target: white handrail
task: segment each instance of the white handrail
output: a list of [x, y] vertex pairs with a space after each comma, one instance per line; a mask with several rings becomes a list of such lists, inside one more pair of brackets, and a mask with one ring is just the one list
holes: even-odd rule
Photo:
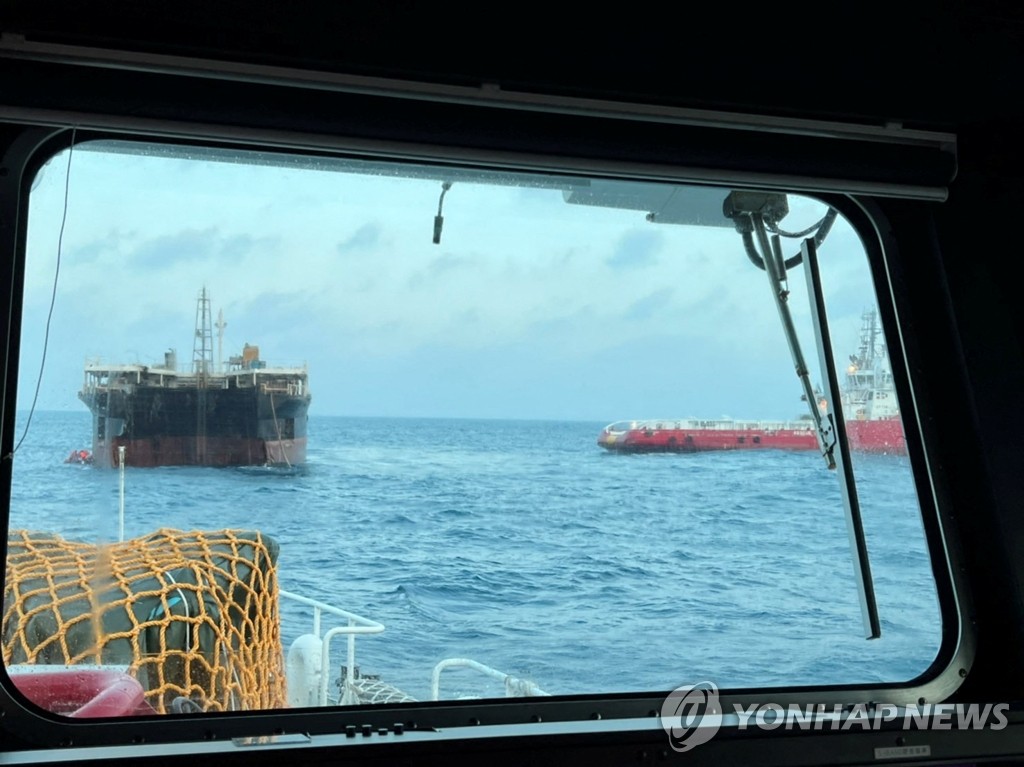
[[521, 679], [505, 673], [486, 665], [467, 658], [450, 658], [441, 661], [433, 668], [431, 686], [431, 700], [436, 701], [440, 700], [440, 674], [446, 669], [456, 667], [463, 667], [472, 669], [503, 683], [505, 687], [506, 697], [550, 696], [533, 682]]
[[[312, 608], [313, 614], [313, 626], [312, 633], [321, 643], [320, 673], [318, 681], [317, 705], [324, 706], [328, 705], [327, 692], [330, 676], [329, 656], [331, 640], [340, 633], [348, 636], [346, 667], [346, 688], [342, 691], [341, 705], [358, 703], [359, 699], [353, 686], [356, 680], [355, 665], [355, 640], [358, 635], [379, 634], [385, 630], [385, 625], [349, 611], [289, 591], [278, 590], [281, 597]], [[507, 697], [550, 696], [535, 683], [507, 674], [489, 666], [467, 658], [451, 658], [440, 661], [432, 670], [431, 700], [440, 700], [440, 675], [446, 669], [458, 667], [470, 668], [502, 683]], [[345, 619], [346, 625], [333, 626], [321, 636], [323, 612]]]
[[[346, 610], [329, 605], [323, 602], [283, 590], [279, 590], [280, 596], [313, 608], [313, 634], [322, 640], [321, 659], [321, 668], [318, 697], [318, 705], [327, 706], [327, 689], [329, 681], [329, 663], [330, 643], [334, 636], [341, 634], [348, 634], [348, 642], [346, 664], [346, 680], [355, 679], [355, 644], [356, 636], [362, 634], [379, 634], [385, 630], [385, 625]], [[347, 619], [347, 625], [332, 627], [320, 638], [321, 626], [321, 617], [324, 612]]]
[[714, 430], [718, 431], [769, 430], [813, 431], [815, 427], [813, 421], [807, 420], [774, 421], [770, 420], [740, 420], [724, 418], [722, 419], [651, 419], [615, 422], [604, 428], [607, 431], [616, 433], [637, 430], [665, 431], [682, 430]]

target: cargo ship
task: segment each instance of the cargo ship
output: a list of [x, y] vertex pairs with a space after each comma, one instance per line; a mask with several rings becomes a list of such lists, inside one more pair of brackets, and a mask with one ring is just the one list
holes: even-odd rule
[[[604, 428], [596, 442], [609, 451], [632, 453], [773, 449], [804, 450], [819, 450], [815, 422], [807, 416], [800, 419], [784, 421], [717, 419], [652, 419], [615, 422]], [[843, 410], [850, 449], [861, 452], [898, 455], [906, 455], [906, 445], [892, 376], [885, 351], [880, 342], [881, 330], [874, 310], [863, 313], [859, 347], [856, 354], [852, 354], [845, 372], [845, 384], [841, 389]]]
[[[111, 365], [87, 361], [80, 398], [92, 412], [92, 464], [101, 467], [132, 466], [209, 466], [300, 465], [306, 461], [307, 413], [311, 398], [306, 367], [272, 367], [260, 358], [259, 346], [246, 344], [239, 354], [222, 363], [224, 319], [221, 312], [214, 327], [208, 294], [204, 287], [197, 301], [195, 338], [192, 365], [179, 371], [175, 351], [166, 351], [162, 365], [129, 364]], [[218, 329], [218, 360], [213, 359], [213, 327]]]

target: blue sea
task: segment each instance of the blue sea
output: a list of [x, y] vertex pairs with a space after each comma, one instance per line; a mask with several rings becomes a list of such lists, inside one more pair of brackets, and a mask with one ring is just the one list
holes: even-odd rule
[[[357, 640], [358, 666], [420, 699], [428, 699], [432, 667], [446, 657], [467, 657], [535, 683], [551, 694], [665, 690], [708, 679], [721, 687], [905, 681], [925, 671], [938, 652], [941, 624], [914, 486], [906, 457], [856, 456], [855, 465], [882, 624], [882, 639], [865, 640], [837, 479], [815, 453], [772, 451], [629, 456], [605, 453], [595, 442], [603, 423], [327, 417], [312, 415], [309, 422], [308, 464], [298, 469], [127, 468], [125, 537], [141, 536], [163, 526], [185, 530], [258, 529], [280, 542], [279, 578], [281, 587], [385, 623], [385, 633]], [[55, 532], [72, 540], [116, 541], [118, 526], [118, 472], [62, 463], [70, 450], [89, 447], [89, 413], [37, 412], [14, 460], [9, 526]], [[503, 695], [500, 687], [469, 671], [452, 671], [442, 679], [442, 696]], [[285, 647], [312, 626], [306, 609], [285, 602], [281, 621]]]

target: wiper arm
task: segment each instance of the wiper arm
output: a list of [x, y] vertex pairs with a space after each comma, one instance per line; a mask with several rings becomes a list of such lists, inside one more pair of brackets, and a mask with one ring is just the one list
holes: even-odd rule
[[786, 275], [787, 263], [783, 255], [779, 234], [774, 234], [769, 241], [765, 220], [767, 216], [774, 224], [789, 212], [784, 195], [743, 192], [732, 192], [726, 200], [724, 213], [732, 220], [746, 241], [752, 232], [760, 245], [761, 257], [800, 383], [815, 426], [819, 447], [829, 469], [836, 469], [836, 463], [833, 455], [836, 443], [836, 431], [831, 420], [822, 417], [788, 304], [789, 290]]
[[816, 429], [820, 449], [829, 469], [836, 469], [834, 450], [836, 443], [836, 433], [831, 420], [823, 418], [810, 379], [809, 371], [802, 352], [788, 303], [789, 293], [781, 244], [779, 235], [772, 235], [770, 246], [763, 219], [760, 214], [751, 214], [751, 220], [765, 259], [766, 270], [792, 357], [803, 391], [804, 398], [808, 404]]

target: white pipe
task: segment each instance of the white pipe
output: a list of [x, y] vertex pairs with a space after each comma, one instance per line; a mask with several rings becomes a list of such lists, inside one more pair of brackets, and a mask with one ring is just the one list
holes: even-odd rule
[[449, 658], [439, 662], [433, 669], [431, 683], [431, 700], [435, 701], [440, 700], [440, 678], [442, 671], [448, 668], [461, 667], [473, 669], [491, 678], [502, 682], [506, 689], [506, 696], [511, 697], [512, 690], [518, 690], [529, 696], [541, 696], [546, 697], [550, 695], [533, 683], [525, 680], [521, 680], [491, 667], [468, 658]]
[[119, 462], [119, 541], [124, 542], [125, 497], [125, 446], [118, 446]]

